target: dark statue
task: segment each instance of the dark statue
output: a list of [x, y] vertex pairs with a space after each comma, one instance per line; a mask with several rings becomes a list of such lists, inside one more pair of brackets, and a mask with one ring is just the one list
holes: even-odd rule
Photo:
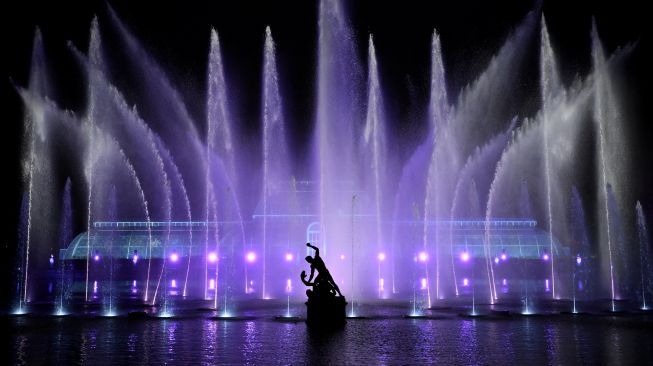
[[[315, 250], [315, 256], [306, 256], [306, 260], [311, 266], [311, 271], [307, 281], [306, 276], [306, 272], [302, 271], [300, 277], [303, 284], [312, 288], [306, 291], [309, 300], [306, 302], [307, 310], [307, 324], [314, 326], [329, 327], [340, 326], [345, 323], [345, 311], [346, 303], [345, 298], [341, 293], [339, 288], [327, 268], [319, 253], [319, 249], [307, 242], [306, 246]], [[314, 276], [317, 270], [317, 276]]]

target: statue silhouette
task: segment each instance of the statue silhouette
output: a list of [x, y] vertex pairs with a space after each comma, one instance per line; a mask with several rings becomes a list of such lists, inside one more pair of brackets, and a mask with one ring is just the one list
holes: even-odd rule
[[[315, 278], [315, 284], [321, 284], [323, 282], [331, 286], [336, 291], [339, 296], [343, 296], [342, 295], [336, 283], [333, 279], [324, 262], [319, 254], [319, 249], [309, 243], [306, 243], [306, 246], [311, 248], [315, 250], [315, 257], [306, 256], [305, 260], [310, 264], [311, 272], [308, 280], [308, 284], [312, 280], [316, 269], [319, 274]], [[302, 282], [306, 283], [302, 277]], [[305, 272], [302, 272], [304, 275], [305, 277]]]
[[306, 280], [306, 272], [302, 270], [300, 277], [304, 285], [312, 287], [312, 289], [307, 289], [306, 292], [307, 296], [310, 298], [314, 296], [319, 298], [328, 297], [335, 297], [336, 293], [335, 288], [327, 281], [323, 277], [319, 276], [315, 278], [314, 282], [310, 282]]
[[[309, 300], [306, 302], [307, 310], [307, 325], [321, 329], [331, 329], [341, 327], [346, 323], [345, 308], [347, 303], [319, 254], [319, 249], [309, 243], [305, 245], [315, 250], [315, 257], [307, 256], [306, 261], [311, 264], [311, 272], [307, 281], [306, 271], [302, 271], [300, 275], [301, 281], [307, 286], [312, 287], [306, 291]], [[317, 269], [317, 276], [314, 276]]]

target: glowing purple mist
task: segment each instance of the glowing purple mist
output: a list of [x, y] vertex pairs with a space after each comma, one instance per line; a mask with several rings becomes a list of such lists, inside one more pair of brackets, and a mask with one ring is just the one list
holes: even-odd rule
[[[592, 31], [592, 74], [566, 88], [544, 18], [530, 12], [509, 36], [481, 74], [452, 101], [447, 91], [447, 67], [439, 33], [434, 30], [430, 42], [429, 96], [424, 119], [407, 121], [428, 125], [421, 137], [408, 141], [390, 133], [399, 125], [386, 110], [383, 53], [377, 52], [374, 35], [365, 35], [365, 45], [357, 44], [356, 30], [349, 25], [345, 6], [336, 0], [322, 0], [319, 9], [314, 108], [313, 135], [303, 142], [291, 137], [284, 109], [284, 75], [279, 73], [273, 28], [266, 27], [262, 39], [260, 134], [251, 137], [242, 127], [244, 117], [231, 112], [238, 78], [229, 79], [217, 30], [208, 31], [206, 98], [200, 103], [207, 120], [195, 121], [174, 84], [110, 7], [104, 23], [121, 51], [106, 55], [112, 48], [101, 42], [100, 20], [92, 20], [88, 56], [69, 45], [87, 79], [87, 105], [76, 113], [62, 111], [52, 100], [40, 31], [35, 36], [29, 87], [16, 87], [27, 109], [24, 166], [25, 202], [21, 221], [22, 243], [19, 307], [30, 301], [30, 258], [49, 258], [44, 253], [50, 218], [41, 213], [61, 196], [50, 183], [55, 167], [46, 147], [56, 142], [82, 152], [75, 163], [84, 171], [70, 184], [85, 196], [84, 215], [87, 231], [69, 240], [54, 263], [85, 261], [85, 300], [103, 295], [97, 286], [113, 291], [113, 263], [102, 273], [101, 264], [125, 260], [134, 271], [128, 296], [143, 291], [144, 300], [163, 305], [165, 315], [178, 287], [182, 296], [209, 300], [213, 309], [226, 313], [234, 297], [283, 298], [288, 304], [305, 296], [293, 283], [295, 267], [309, 253], [301, 243], [314, 243], [351, 304], [367, 298], [401, 297], [425, 307], [446, 298], [479, 296], [496, 303], [504, 293], [518, 292], [528, 306], [529, 296], [576, 298], [577, 280], [587, 287], [588, 275], [601, 278], [598, 297], [609, 291], [613, 304], [627, 280], [627, 266], [612, 254], [625, 250], [619, 237], [627, 178], [621, 178], [617, 166], [627, 165], [614, 145], [626, 145], [616, 126], [621, 108], [611, 79], [616, 63], [631, 50], [624, 48], [611, 57], [605, 55], [595, 25]], [[596, 274], [580, 271], [592, 265], [582, 197], [574, 187], [583, 177], [574, 168], [578, 143], [589, 127], [596, 131], [596, 190], [600, 205]], [[540, 56], [536, 88], [540, 99], [521, 95], [522, 76], [517, 72], [529, 59], [525, 53], [533, 39], [539, 39]], [[643, 307], [651, 295], [649, 262], [639, 263]], [[529, 263], [547, 269], [534, 280], [538, 292], [528, 293], [528, 285], [516, 285], [515, 277], [533, 278]], [[528, 117], [516, 116], [517, 105], [539, 99], [538, 110]], [[641, 248], [645, 248], [645, 224], [640, 204], [637, 209]], [[107, 219], [112, 186], [117, 197], [115, 218]], [[126, 98], [121, 90], [137, 86]], [[307, 156], [291, 155], [305, 147]], [[110, 277], [108, 285], [95, 278]], [[594, 127], [584, 122], [591, 114]], [[563, 221], [569, 211], [572, 225]], [[131, 70], [124, 77], [117, 70]], [[151, 282], [157, 283], [151, 298]]]

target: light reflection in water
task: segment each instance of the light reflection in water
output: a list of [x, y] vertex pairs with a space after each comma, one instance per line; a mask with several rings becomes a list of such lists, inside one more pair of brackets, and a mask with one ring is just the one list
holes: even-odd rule
[[119, 317], [110, 319], [48, 318], [5, 318], [3, 327], [13, 348], [12, 357], [7, 364], [40, 364], [45, 354], [53, 364], [90, 364], [94, 366], [109, 364], [336, 364], [512, 364], [516, 365], [527, 364], [653, 364], [653, 354], [633, 351], [653, 345], [653, 335], [647, 325], [635, 322], [631, 318], [595, 317], [581, 319], [549, 318], [473, 319], [446, 318], [442, 319], [394, 319], [350, 320], [342, 330], [327, 333], [310, 331], [304, 323], [281, 323], [263, 319], [251, 321], [218, 321], [203, 319], [130, 320]]
[[246, 364], [254, 364], [257, 358], [257, 354], [261, 347], [261, 343], [257, 336], [257, 322], [253, 321], [247, 321], [245, 324], [245, 337], [243, 341], [242, 350], [244, 360]]
[[170, 321], [164, 320], [162, 323], [165, 328], [167, 344], [166, 346], [169, 359], [174, 361], [175, 357], [175, 350], [177, 346], [177, 341], [176, 343], [177, 335], [177, 321]]
[[477, 356], [479, 351], [477, 335], [476, 333], [477, 329], [477, 321], [474, 319], [468, 319], [462, 321], [460, 325], [458, 337], [458, 344], [465, 344], [465, 352], [459, 353], [458, 357], [463, 360], [465, 364], [479, 364], [481, 363]]
[[201, 358], [203, 364], [209, 364], [217, 362], [217, 352], [216, 348], [218, 344], [222, 343], [218, 338], [218, 322], [212, 321], [205, 321], [202, 328], [201, 341], [202, 346], [199, 355]]

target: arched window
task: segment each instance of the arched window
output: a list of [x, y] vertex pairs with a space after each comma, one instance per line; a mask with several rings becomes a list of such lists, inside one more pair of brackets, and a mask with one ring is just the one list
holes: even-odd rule
[[[326, 255], [326, 238], [322, 225], [318, 222], [313, 222], [308, 225], [306, 232], [306, 241], [317, 247], [322, 250], [321, 257]], [[312, 254], [312, 250], [307, 247], [307, 255]]]

